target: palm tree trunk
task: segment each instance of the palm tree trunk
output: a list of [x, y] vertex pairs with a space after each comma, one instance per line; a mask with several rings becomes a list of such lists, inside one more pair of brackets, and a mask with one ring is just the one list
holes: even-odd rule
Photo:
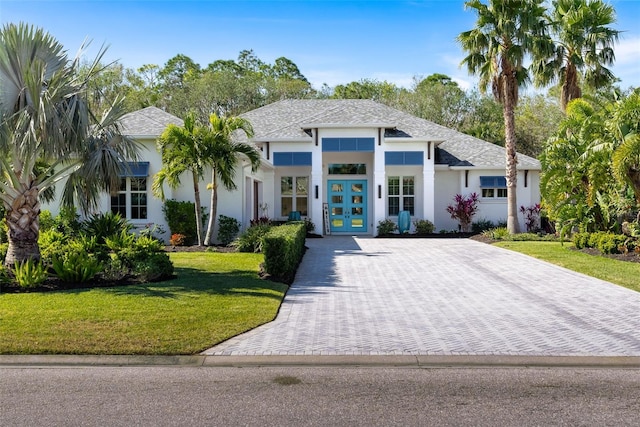
[[29, 259], [40, 260], [40, 252], [38, 243], [39, 231], [39, 224], [40, 204], [38, 198], [38, 188], [33, 187], [25, 191], [14, 200], [11, 206], [7, 211], [6, 215], [9, 245], [4, 264], [8, 267], [12, 268], [16, 261], [22, 262]]
[[196, 226], [197, 240], [198, 246], [203, 246], [202, 237], [202, 216], [200, 196], [199, 185], [199, 180], [196, 174], [194, 172], [193, 175], [194, 194], [195, 210]]
[[503, 89], [505, 92], [503, 100], [503, 113], [505, 125], [505, 144], [506, 166], [507, 198], [507, 229], [510, 234], [518, 234], [520, 230], [518, 218], [517, 199], [517, 160], [516, 145], [515, 122], [515, 109], [517, 101], [517, 88], [509, 87], [510, 85], [517, 84], [514, 77], [512, 82], [508, 76], [503, 84]]
[[217, 213], [217, 202], [218, 198], [217, 189], [217, 180], [215, 168], [213, 168], [212, 173], [211, 195], [210, 204], [210, 215], [208, 223], [207, 231], [204, 244], [208, 246], [212, 244], [215, 225]]

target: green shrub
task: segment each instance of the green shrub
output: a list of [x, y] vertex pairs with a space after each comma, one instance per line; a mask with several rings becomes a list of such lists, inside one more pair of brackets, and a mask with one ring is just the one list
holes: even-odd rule
[[581, 233], [575, 233], [572, 238], [573, 243], [576, 249], [581, 249], [589, 247], [589, 239], [590, 233], [586, 233], [585, 232]]
[[69, 238], [62, 232], [54, 228], [50, 228], [40, 232], [38, 242], [42, 260], [46, 263], [51, 263], [54, 257], [59, 257], [65, 254], [68, 250], [68, 246]]
[[386, 219], [379, 221], [377, 227], [377, 231], [378, 235], [382, 235], [382, 236], [391, 234], [395, 232], [398, 228], [396, 223], [389, 219]]
[[498, 227], [491, 230], [489, 230], [493, 239], [498, 240], [504, 240], [509, 238], [510, 234], [507, 228], [508, 227]]
[[53, 216], [49, 210], [41, 210], [39, 216], [39, 229], [40, 233], [50, 230], [55, 228], [55, 222]]
[[[164, 216], [167, 222], [171, 234], [181, 234], [187, 237], [185, 244], [192, 244], [197, 241], [197, 230], [195, 216], [195, 204], [191, 202], [186, 201], [166, 200], [163, 209]], [[207, 215], [205, 209], [201, 207], [202, 217], [202, 228], [204, 228], [207, 219]]]
[[96, 237], [99, 244], [105, 243], [107, 238], [123, 233], [127, 233], [131, 230], [132, 226], [129, 222], [118, 213], [107, 212], [92, 215], [89, 219], [85, 221], [82, 225], [85, 235]]
[[172, 277], [174, 271], [174, 267], [167, 253], [157, 252], [147, 255], [146, 257], [136, 260], [133, 265], [132, 272], [136, 277], [139, 280], [143, 282], [151, 282], [164, 280]]
[[479, 220], [472, 223], [472, 232], [475, 233], [481, 233], [487, 230], [489, 230], [496, 227], [492, 221], [485, 219], [481, 219], [483, 220]]
[[94, 278], [96, 274], [102, 270], [102, 264], [95, 258], [83, 251], [71, 253], [61, 258], [56, 257], [53, 260], [52, 266], [58, 278], [69, 283], [84, 283]]
[[597, 249], [603, 254], [615, 254], [620, 253], [620, 247], [626, 242], [627, 236], [610, 233], [602, 233], [598, 242]]
[[304, 254], [304, 246], [306, 235], [306, 229], [304, 223], [301, 222], [296, 224], [287, 224], [272, 228], [264, 237], [264, 241], [263, 246], [265, 271], [273, 277], [277, 278], [286, 283], [291, 283], [295, 276], [296, 269]]
[[13, 270], [14, 277], [18, 285], [23, 288], [32, 288], [36, 287], [45, 281], [47, 277], [46, 267], [39, 261], [29, 259], [21, 263], [16, 260]]
[[417, 235], [426, 235], [431, 234], [433, 233], [435, 228], [434, 224], [430, 221], [425, 219], [422, 219], [414, 221], [414, 225], [416, 230]]
[[315, 233], [315, 225], [310, 218], [305, 218], [304, 221], [305, 226], [307, 235], [308, 234], [313, 233]]
[[267, 224], [258, 224], [250, 227], [231, 243], [231, 246], [235, 247], [239, 252], [251, 252], [258, 253], [262, 252], [263, 246], [263, 238], [274, 226]]
[[218, 241], [225, 246], [230, 244], [235, 238], [238, 234], [240, 230], [240, 223], [234, 218], [223, 215], [219, 215], [218, 224]]

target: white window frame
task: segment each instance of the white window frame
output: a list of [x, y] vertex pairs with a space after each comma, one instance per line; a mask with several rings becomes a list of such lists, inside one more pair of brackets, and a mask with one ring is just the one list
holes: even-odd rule
[[[284, 175], [280, 177], [279, 197], [280, 205], [280, 217], [287, 218], [289, 214], [284, 214], [283, 211], [284, 206], [283, 203], [283, 198], [291, 199], [291, 212], [295, 212], [297, 211], [301, 213], [301, 217], [308, 217], [309, 205], [310, 194], [309, 196], [310, 178], [308, 175]], [[283, 195], [282, 188], [282, 180], [289, 178], [292, 180], [292, 195]], [[298, 193], [298, 179], [305, 178], [306, 180], [306, 194]], [[298, 204], [298, 199], [302, 198], [306, 198], [306, 205], [302, 210]]]
[[[118, 190], [111, 195], [109, 208], [112, 213], [113, 211], [113, 198], [123, 195], [125, 196], [124, 209], [125, 213], [122, 217], [132, 221], [147, 221], [149, 217], [149, 199], [148, 192], [149, 182], [148, 177], [140, 176], [136, 177], [121, 177], [121, 184]], [[144, 209], [145, 217], [133, 218], [133, 194], [142, 194], [146, 195], [146, 205], [136, 205], [136, 208]], [[132, 180], [144, 180], [144, 190], [132, 190]], [[119, 210], [114, 212], [119, 212], [121, 211]]]
[[[387, 206], [386, 210], [389, 217], [397, 217], [400, 211], [407, 210], [405, 207], [405, 200], [409, 199], [413, 199], [413, 205], [412, 207], [413, 211], [409, 210], [411, 216], [415, 216], [416, 204], [416, 179], [415, 175], [392, 175], [387, 177]], [[390, 210], [391, 206], [390, 200], [393, 198], [398, 198], [398, 213], [392, 214]], [[390, 181], [395, 178], [398, 179], [398, 194], [391, 194], [390, 188], [391, 188]], [[411, 179], [413, 191], [411, 194], [405, 194], [405, 179]]]

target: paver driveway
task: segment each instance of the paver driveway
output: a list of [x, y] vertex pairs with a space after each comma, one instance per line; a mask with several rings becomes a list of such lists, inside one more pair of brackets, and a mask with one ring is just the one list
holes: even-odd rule
[[467, 239], [386, 239], [339, 237], [307, 240], [308, 250], [275, 321], [227, 341], [203, 353], [209, 355], [521, 355], [552, 355], [640, 356], [640, 293], [589, 277], [513, 252]]

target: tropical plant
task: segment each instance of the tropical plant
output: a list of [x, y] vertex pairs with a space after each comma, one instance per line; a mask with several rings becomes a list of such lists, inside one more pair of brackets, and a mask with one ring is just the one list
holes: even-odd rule
[[468, 54], [462, 61], [470, 73], [479, 75], [479, 88], [483, 93], [490, 86], [495, 99], [502, 103], [505, 128], [506, 169], [507, 191], [507, 227], [511, 233], [518, 233], [519, 227], [516, 195], [517, 169], [515, 114], [519, 96], [519, 88], [526, 85], [530, 78], [525, 63], [529, 55], [536, 61], [543, 57], [548, 57], [552, 44], [546, 33], [544, 0], [490, 0], [488, 6], [479, 0], [470, 0], [465, 3], [465, 7], [474, 9], [477, 14], [476, 28], [459, 34], [457, 39]]
[[258, 253], [262, 252], [263, 242], [264, 237], [273, 226], [265, 223], [252, 225], [237, 237], [231, 245], [236, 248], [239, 252], [251, 252]]
[[52, 188], [58, 181], [67, 178], [62, 203], [70, 206], [75, 204], [85, 211], [96, 205], [100, 191], [110, 188], [119, 177], [126, 159], [135, 160], [138, 156], [137, 146], [118, 132], [117, 123], [122, 114], [121, 103], [116, 102], [99, 119], [88, 109], [86, 99], [87, 80], [99, 72], [97, 65], [104, 52], [102, 48], [83, 79], [79, 77], [77, 71], [80, 63], [79, 56], [70, 60], [61, 44], [43, 30], [22, 23], [5, 25], [0, 32], [0, 151], [0, 171], [3, 178], [0, 182], [0, 197], [6, 210], [6, 217], [9, 230], [9, 249], [4, 263], [10, 267], [17, 261], [38, 260], [40, 255], [38, 244], [40, 203], [46, 189]]
[[537, 230], [540, 226], [540, 220], [541, 204], [535, 204], [527, 207], [523, 206], [520, 207], [520, 211], [523, 215], [525, 220], [525, 224], [527, 232], [532, 232]]
[[18, 285], [22, 288], [33, 288], [39, 285], [45, 281], [47, 277], [46, 267], [38, 260], [28, 259], [22, 262], [16, 260], [13, 267], [13, 274]]
[[158, 148], [161, 154], [163, 166], [154, 179], [152, 187], [154, 194], [163, 200], [165, 199], [164, 184], [168, 184], [172, 188], [177, 188], [180, 184], [180, 178], [184, 172], [191, 172], [195, 204], [194, 208], [196, 228], [196, 241], [199, 246], [203, 246], [202, 215], [199, 181], [204, 177], [205, 169], [209, 160], [205, 150], [205, 142], [206, 128], [197, 125], [195, 115], [191, 113], [186, 116], [182, 127], [171, 123], [164, 131], [158, 140]]
[[52, 267], [56, 273], [56, 276], [65, 282], [74, 283], [83, 283], [90, 280], [104, 268], [99, 261], [94, 257], [83, 251], [79, 251], [60, 258], [54, 256]]
[[561, 88], [560, 99], [562, 110], [566, 110], [567, 103], [582, 96], [581, 83], [595, 89], [607, 86], [615, 80], [613, 73], [606, 67], [613, 65], [615, 58], [613, 46], [617, 41], [620, 32], [610, 27], [615, 21], [615, 10], [612, 5], [602, 0], [554, 0], [550, 20], [555, 47], [550, 58], [541, 59], [535, 66], [535, 77], [537, 85], [546, 85], [554, 81], [559, 81]]
[[[196, 240], [197, 228], [194, 218], [195, 203], [187, 201], [178, 201], [170, 199], [165, 201], [162, 209], [170, 231], [172, 234], [179, 234], [184, 236], [184, 245], [191, 244]], [[207, 215], [202, 207], [201, 209], [201, 227], [203, 227], [205, 219]]]
[[82, 228], [85, 235], [95, 237], [100, 245], [101, 244], [105, 243], [106, 238], [123, 233], [127, 233], [132, 229], [132, 224], [127, 219], [122, 217], [119, 213], [109, 212], [94, 214], [90, 216], [91, 217], [82, 223]]
[[248, 121], [240, 117], [219, 117], [213, 113], [209, 118], [210, 128], [206, 131], [204, 160], [211, 168], [211, 182], [208, 187], [211, 191], [209, 222], [204, 242], [205, 246], [211, 244], [217, 214], [218, 188], [220, 183], [228, 190], [235, 190], [237, 186], [234, 180], [237, 165], [240, 156], [246, 157], [250, 162], [252, 171], [256, 171], [260, 164], [261, 156], [254, 146], [248, 143], [234, 141], [232, 135], [238, 132], [243, 133], [248, 138], [253, 137], [253, 128]]
[[446, 210], [450, 214], [452, 219], [458, 220], [461, 232], [469, 232], [470, 230], [473, 218], [477, 212], [479, 199], [478, 195], [474, 192], [467, 197], [460, 194], [457, 194], [454, 198], [454, 204], [447, 206]]

